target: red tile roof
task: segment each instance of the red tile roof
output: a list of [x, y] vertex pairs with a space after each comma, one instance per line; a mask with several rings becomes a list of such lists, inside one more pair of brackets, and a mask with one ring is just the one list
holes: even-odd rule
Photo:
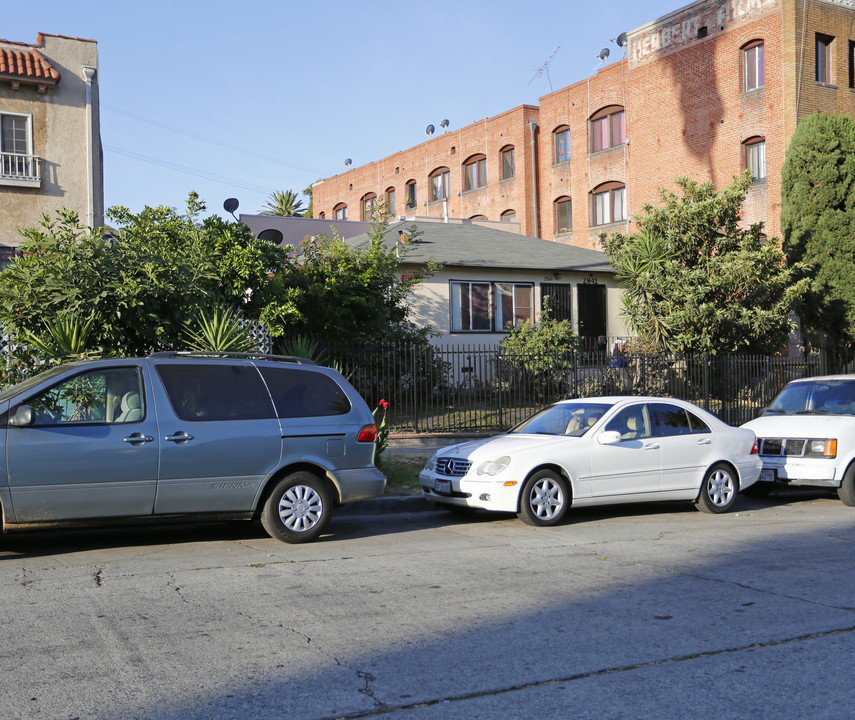
[[[15, 83], [37, 84], [41, 87], [55, 85], [60, 79], [60, 74], [38, 50], [31, 46], [15, 43], [6, 43], [0, 46], [0, 80], [11, 81]], [[17, 44], [19, 47], [9, 47]]]

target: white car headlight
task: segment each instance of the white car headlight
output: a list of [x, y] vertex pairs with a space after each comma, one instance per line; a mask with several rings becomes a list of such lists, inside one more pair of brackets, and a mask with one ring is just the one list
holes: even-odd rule
[[438, 451], [429, 458], [426, 464], [422, 470], [429, 472], [434, 470], [436, 466], [436, 462], [438, 454]]
[[506, 468], [507, 468], [511, 460], [510, 456], [503, 456], [498, 459], [481, 463], [476, 470], [477, 475], [488, 474], [486, 475], [494, 476], [500, 473]]

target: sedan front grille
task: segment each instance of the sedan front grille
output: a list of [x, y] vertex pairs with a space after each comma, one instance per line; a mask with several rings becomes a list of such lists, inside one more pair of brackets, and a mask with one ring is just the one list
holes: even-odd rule
[[436, 463], [436, 470], [437, 474], [453, 477], [463, 477], [467, 473], [471, 466], [471, 461], [455, 458], [439, 458]]

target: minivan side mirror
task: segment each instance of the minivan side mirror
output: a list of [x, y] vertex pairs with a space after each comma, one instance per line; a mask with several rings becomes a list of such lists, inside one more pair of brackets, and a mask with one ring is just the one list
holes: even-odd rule
[[16, 410], [9, 420], [7, 425], [15, 427], [22, 427], [32, 425], [35, 419], [35, 413], [33, 407], [28, 405], [21, 405]]
[[597, 436], [597, 440], [599, 444], [605, 445], [618, 444], [621, 440], [621, 434], [617, 431], [604, 431]]

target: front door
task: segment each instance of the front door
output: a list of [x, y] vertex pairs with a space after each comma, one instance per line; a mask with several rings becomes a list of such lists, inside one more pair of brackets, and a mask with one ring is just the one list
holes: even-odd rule
[[599, 284], [577, 284], [579, 336], [583, 338], [605, 338], [607, 332], [606, 311], [606, 286]]
[[87, 371], [59, 381], [49, 388], [23, 399], [22, 404], [31, 406], [36, 414], [34, 424], [23, 427], [7, 427], [7, 462], [11, 496], [16, 521], [21, 523], [151, 514], [155, 498], [158, 463], [157, 425], [151, 401], [151, 392], [144, 367], [133, 365], [125, 367], [106, 367]]

